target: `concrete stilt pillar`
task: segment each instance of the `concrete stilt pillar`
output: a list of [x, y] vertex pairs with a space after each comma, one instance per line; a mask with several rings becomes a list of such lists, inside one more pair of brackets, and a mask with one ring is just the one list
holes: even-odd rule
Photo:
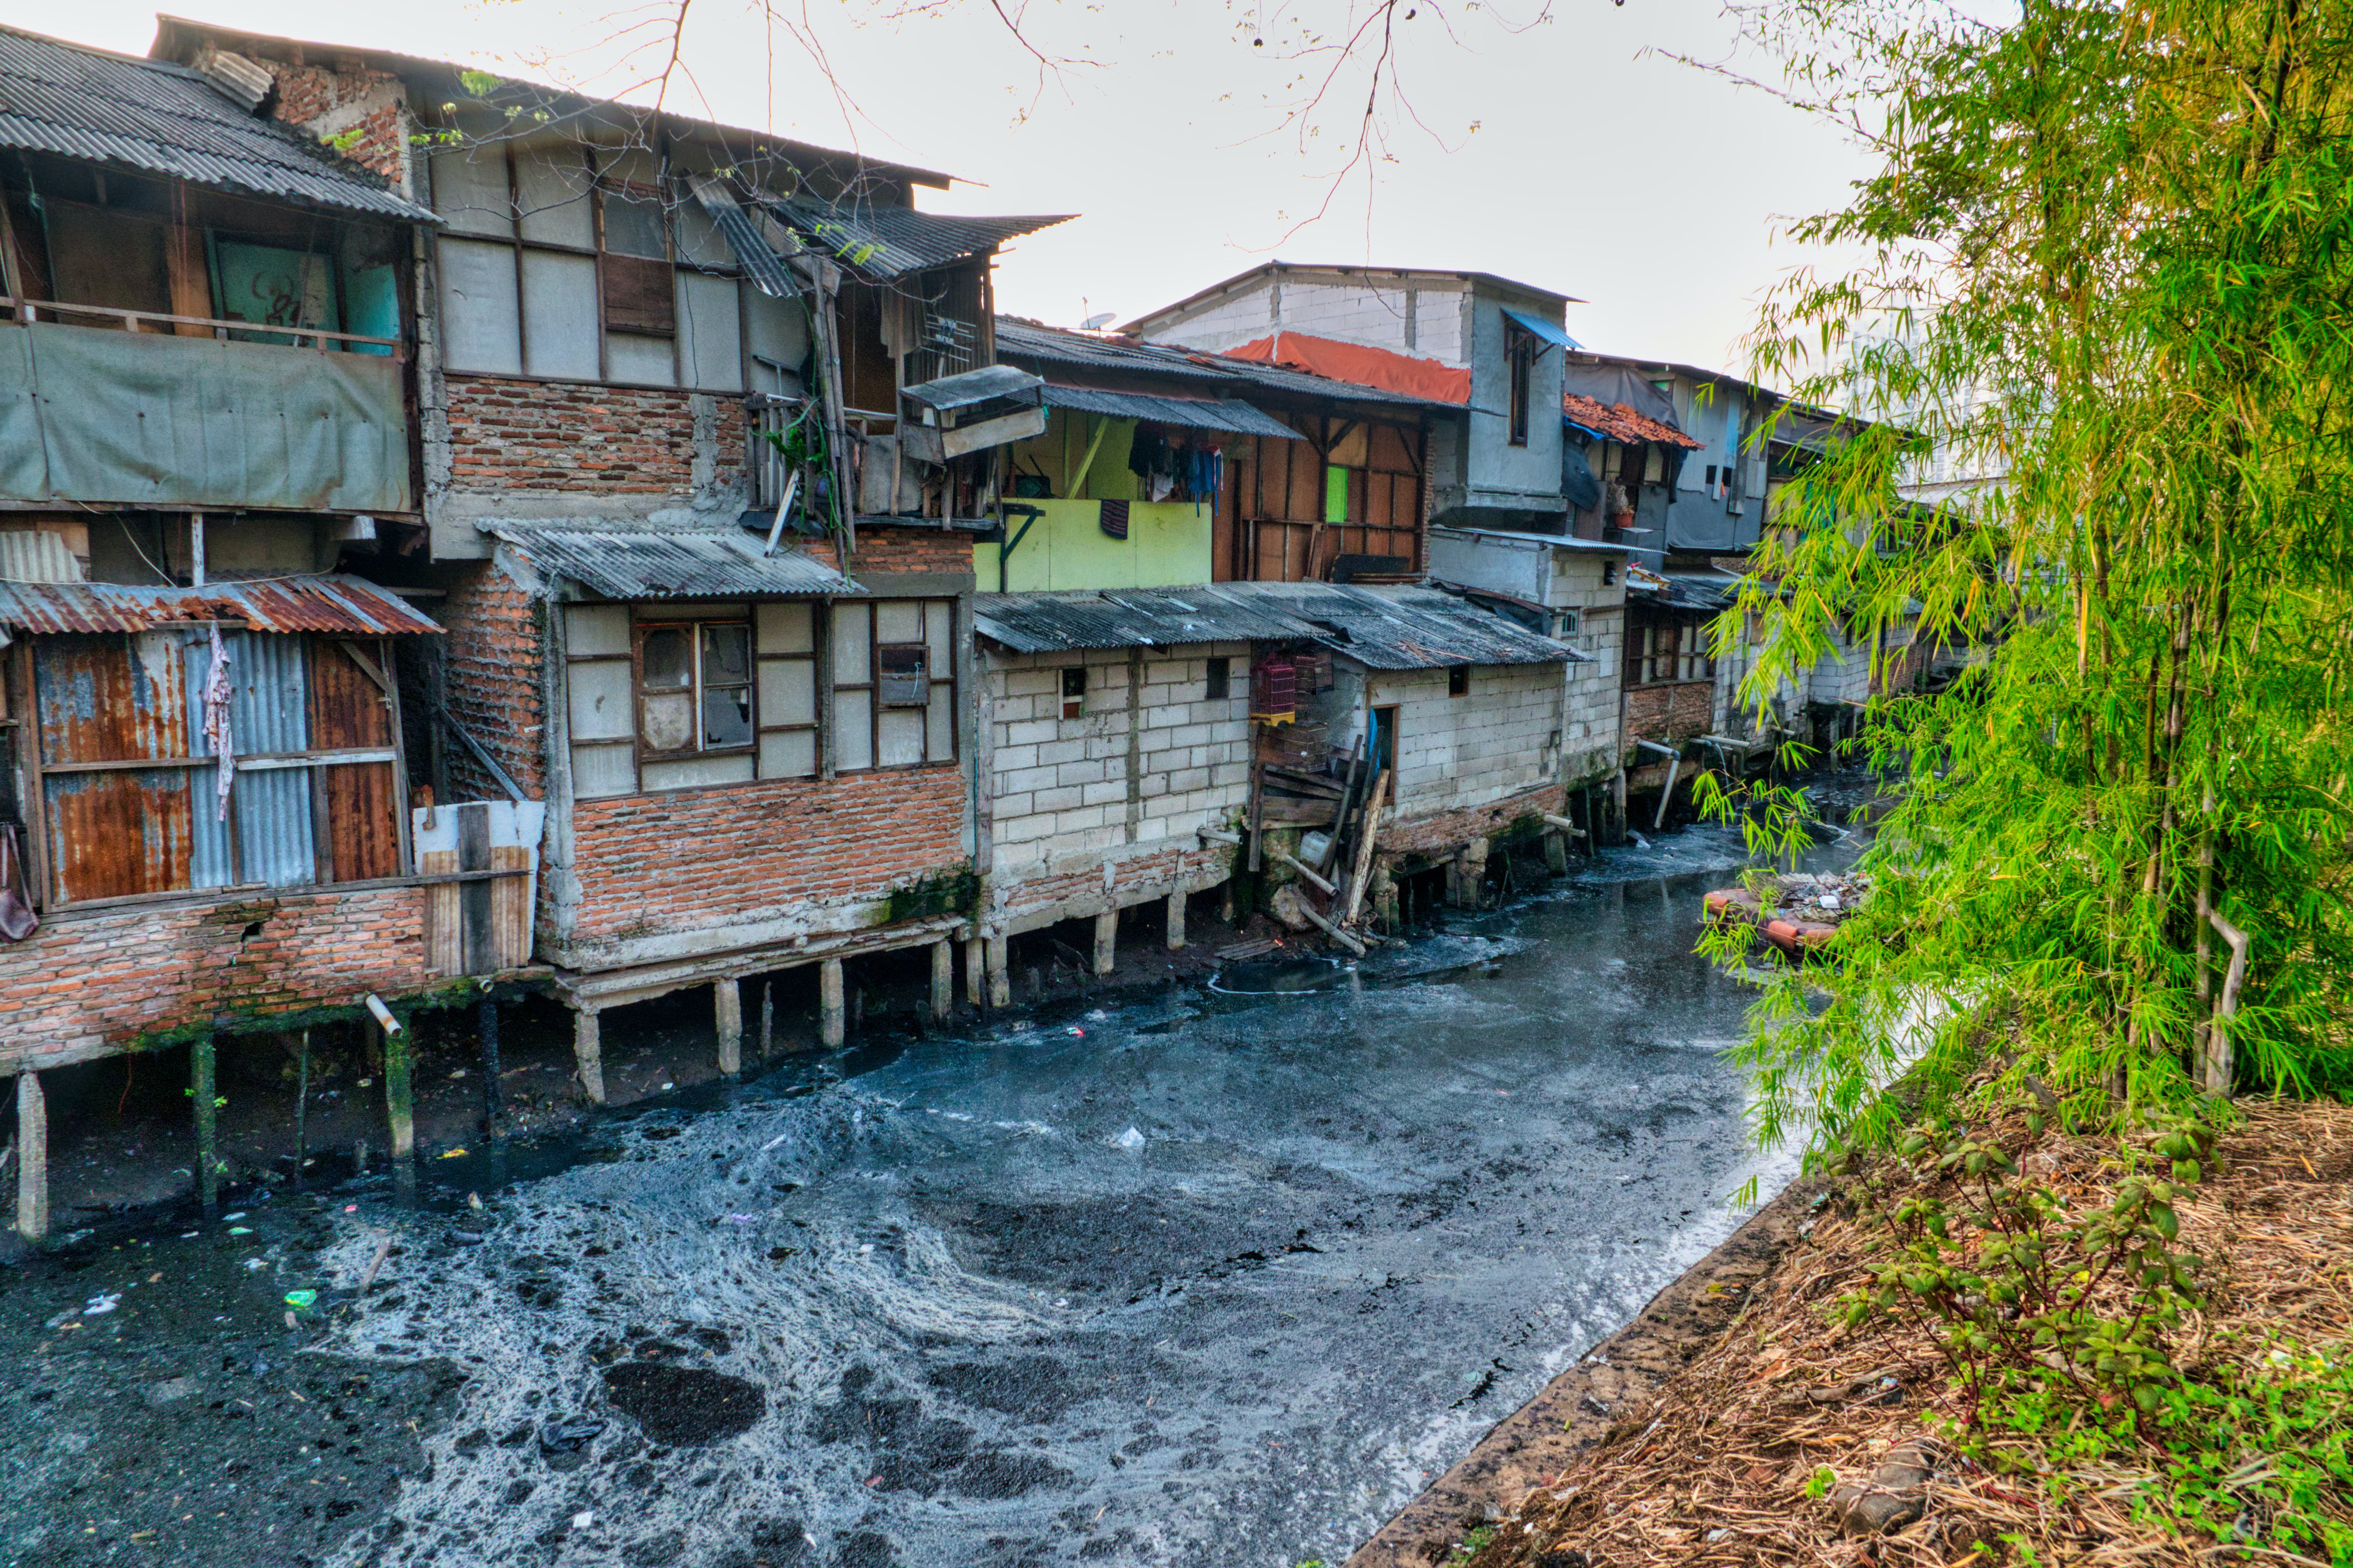
[[484, 1080], [483, 1109], [486, 1134], [494, 1144], [503, 1141], [505, 1133], [502, 1117], [501, 1062], [498, 1007], [494, 998], [486, 994], [478, 1005], [478, 1034]]
[[1186, 945], [1187, 892], [1181, 884], [1170, 891], [1166, 900], [1166, 944], [1169, 951], [1181, 951]]
[[16, 1087], [17, 1152], [16, 1230], [26, 1241], [37, 1244], [46, 1239], [49, 1225], [46, 1095], [37, 1073], [27, 1070], [18, 1073]]
[[843, 963], [839, 957], [820, 960], [820, 1042], [827, 1049], [842, 1046], [846, 1036], [846, 1018]]
[[220, 1167], [217, 1152], [215, 1058], [216, 1041], [208, 1031], [192, 1042], [190, 1049], [191, 1089], [196, 1143], [196, 1187], [203, 1214], [208, 1218], [217, 1213]]
[[740, 1076], [742, 1061], [742, 1015], [740, 984], [734, 978], [723, 978], [713, 984], [713, 1000], [719, 1070], [723, 1076], [732, 1079]]
[[934, 943], [931, 952], [931, 1005], [933, 1018], [945, 1021], [953, 1013], [955, 991], [954, 958], [950, 942], [944, 936]]
[[601, 1062], [600, 1015], [592, 1008], [582, 1006], [575, 1010], [574, 1042], [576, 1075], [585, 1093], [592, 1103], [603, 1106], [607, 1099]]
[[1114, 908], [1099, 912], [1094, 921], [1093, 966], [1096, 975], [1106, 975], [1112, 973], [1115, 963], [1116, 941], [1119, 911]]
[[385, 1085], [390, 1150], [396, 1174], [412, 1162], [414, 1152], [414, 1109], [412, 1067], [407, 1029], [401, 1027], [384, 1029]]
[[1548, 871], [1555, 877], [1566, 875], [1567, 870], [1567, 836], [1557, 831], [1546, 833], [1543, 838], [1545, 858]]
[[987, 1005], [987, 939], [976, 934], [966, 940], [965, 944], [965, 992], [967, 1005], [976, 1010]]
[[988, 973], [988, 996], [990, 1008], [1002, 1009], [1010, 1005], [1009, 956], [1009, 936], [998, 932], [987, 938], [987, 956]]

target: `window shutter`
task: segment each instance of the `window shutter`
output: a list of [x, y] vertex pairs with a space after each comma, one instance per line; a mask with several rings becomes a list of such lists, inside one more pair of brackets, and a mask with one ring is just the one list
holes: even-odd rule
[[607, 254], [602, 260], [602, 284], [606, 325], [608, 331], [661, 336], [673, 335], [675, 329], [675, 302], [673, 291], [673, 268], [669, 262]]

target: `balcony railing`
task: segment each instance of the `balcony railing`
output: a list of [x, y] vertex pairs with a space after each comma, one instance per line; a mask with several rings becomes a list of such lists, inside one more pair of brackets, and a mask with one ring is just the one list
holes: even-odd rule
[[[348, 349], [348, 345], [384, 349], [394, 359], [405, 358], [405, 347], [397, 339], [301, 327], [136, 310], [120, 308], [19, 299], [0, 295], [0, 304], [9, 318], [26, 324], [43, 321], [73, 322], [86, 319], [119, 322], [125, 331], [139, 332], [185, 326], [206, 328], [216, 340], [287, 339], [286, 346]], [[167, 331], [162, 335], [185, 336]]]

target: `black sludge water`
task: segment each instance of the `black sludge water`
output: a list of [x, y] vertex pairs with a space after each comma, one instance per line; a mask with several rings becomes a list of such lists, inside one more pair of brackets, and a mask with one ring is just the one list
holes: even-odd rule
[[[513, 1184], [490, 1208], [392, 1218], [406, 1242], [394, 1283], [314, 1348], [380, 1373], [447, 1366], [415, 1434], [423, 1450], [316, 1561], [426, 1564], [712, 1564], [865, 1568], [1098, 1563], [1271, 1568], [1340, 1558], [1498, 1420], [1737, 1225], [1725, 1198], [1754, 1173], [1770, 1192], [1788, 1172], [1746, 1149], [1739, 1071], [1722, 1058], [1754, 994], [1692, 954], [1703, 892], [1739, 859], [1734, 835], [1707, 829], [1624, 852], [1546, 895], [1347, 966], [1240, 967], [1213, 988], [844, 1056], [815, 1088], [806, 1067], [694, 1110], [658, 1109], [607, 1125], [608, 1156]], [[331, 1299], [366, 1269], [377, 1233], [352, 1219], [317, 1267]]]

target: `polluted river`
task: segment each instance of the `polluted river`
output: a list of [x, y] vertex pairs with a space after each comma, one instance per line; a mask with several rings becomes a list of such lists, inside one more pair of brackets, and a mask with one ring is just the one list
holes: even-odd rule
[[1794, 1168], [1746, 1142], [1741, 1071], [1725, 1058], [1755, 993], [1692, 952], [1704, 893], [1741, 860], [1736, 833], [1706, 827], [1618, 851], [1503, 911], [1464, 915], [1351, 966], [1318, 962], [1233, 964], [1216, 980], [803, 1058], [756, 1079], [633, 1106], [556, 1143], [429, 1163], [423, 1206], [400, 1207], [383, 1181], [254, 1199], [214, 1220], [150, 1210], [114, 1220], [1, 1277], [0, 1559], [17, 1563], [764, 1564], [868, 1568], [1098, 1563], [1257, 1568], [1338, 1563], [1474, 1441], [1737, 1226], [1729, 1196], [1754, 1174], [1768, 1194]]

